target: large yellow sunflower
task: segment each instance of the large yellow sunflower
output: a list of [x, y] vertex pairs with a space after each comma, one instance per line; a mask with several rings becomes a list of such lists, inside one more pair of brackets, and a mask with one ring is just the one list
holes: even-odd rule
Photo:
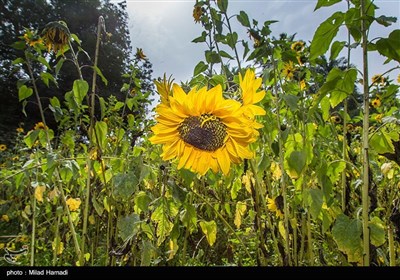
[[165, 160], [178, 159], [178, 169], [185, 168], [203, 175], [211, 168], [215, 172], [221, 171], [225, 174], [229, 173], [231, 163], [238, 163], [245, 158], [253, 158], [253, 152], [248, 148], [249, 144], [255, 141], [258, 133], [255, 129], [261, 127], [254, 119], [256, 115], [266, 114], [264, 110], [254, 104], [260, 101], [265, 95], [264, 91], [256, 92], [261, 84], [248, 70], [243, 80], [240, 75], [243, 103], [223, 97], [221, 85], [208, 89], [204, 87], [200, 89], [193, 88], [187, 95], [179, 85], [175, 84], [170, 89], [170, 81], [158, 82], [157, 87], [161, 97], [161, 103], [156, 108], [157, 115], [156, 119], [158, 123], [151, 129], [156, 134], [149, 139], [154, 144], [163, 144], [163, 152], [161, 156]]

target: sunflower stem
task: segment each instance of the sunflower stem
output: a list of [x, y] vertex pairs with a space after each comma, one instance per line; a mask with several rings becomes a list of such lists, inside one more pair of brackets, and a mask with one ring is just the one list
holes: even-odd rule
[[369, 125], [369, 108], [368, 65], [368, 49], [367, 26], [366, 17], [367, 13], [366, 0], [361, 0], [361, 24], [362, 42], [363, 64], [363, 107], [364, 111], [363, 120], [363, 146], [362, 155], [363, 173], [362, 178], [363, 182], [362, 189], [362, 212], [363, 234], [363, 247], [364, 251], [363, 258], [363, 266], [370, 266], [370, 243], [369, 220], [369, 157], [368, 153], [369, 147], [368, 139]]
[[36, 225], [36, 198], [34, 194], [33, 193], [32, 218], [32, 224], [31, 243], [31, 249], [30, 262], [30, 266], [34, 266], [35, 250], [35, 243]]
[[396, 262], [395, 249], [394, 244], [393, 229], [391, 225], [389, 223], [388, 230], [388, 234], [389, 252], [389, 265], [392, 266], [396, 266]]
[[60, 243], [59, 230], [61, 218], [61, 213], [57, 214], [57, 220], [55, 236], [55, 248], [53, 252], [53, 260], [52, 265], [55, 266], [56, 266], [57, 262], [58, 248], [59, 250]]

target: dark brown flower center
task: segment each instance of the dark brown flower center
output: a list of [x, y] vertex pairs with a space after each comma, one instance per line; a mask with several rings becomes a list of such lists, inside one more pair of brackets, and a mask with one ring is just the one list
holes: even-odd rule
[[217, 117], [211, 114], [204, 114], [200, 116], [191, 116], [185, 119], [181, 124], [178, 129], [179, 134], [183, 141], [199, 149], [207, 151], [214, 151], [223, 146], [225, 137], [227, 134], [226, 129], [226, 125]]

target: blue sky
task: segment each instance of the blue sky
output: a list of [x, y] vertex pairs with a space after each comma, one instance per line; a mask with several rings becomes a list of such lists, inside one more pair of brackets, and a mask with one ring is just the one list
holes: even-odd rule
[[[203, 30], [200, 24], [195, 24], [192, 15], [194, 0], [127, 0], [127, 6], [129, 18], [129, 27], [133, 48], [140, 47], [153, 64], [154, 78], [161, 76], [165, 73], [172, 75], [176, 82], [190, 80], [195, 66], [200, 60], [204, 60], [204, 51], [208, 47], [203, 43], [190, 43], [193, 39], [199, 36]], [[313, 13], [317, 0], [229, 0], [228, 15], [238, 14], [242, 9], [248, 14], [250, 19], [257, 19], [260, 25], [267, 20], [278, 20], [279, 22], [271, 25], [272, 35], [277, 37], [282, 31], [290, 35], [296, 33], [296, 39], [301, 39], [307, 42], [311, 41], [316, 28], [335, 11], [340, 10], [345, 11], [347, 6], [345, 0], [331, 7], [322, 8]], [[375, 11], [377, 16], [382, 15], [398, 17], [398, 21], [386, 29], [375, 23], [370, 30], [369, 39], [386, 36], [394, 29], [400, 29], [400, 0], [375, 0], [375, 4], [381, 9]], [[381, 73], [396, 65], [395, 63], [382, 65], [384, 58], [375, 52], [369, 54], [370, 75]], [[239, 38], [249, 39], [245, 29], [232, 17], [233, 29], [239, 33]], [[352, 53], [352, 63], [361, 66], [361, 54], [359, 49]], [[338, 40], [346, 40], [346, 31], [343, 27], [338, 34]], [[392, 73], [391, 77], [396, 77], [400, 72]]]

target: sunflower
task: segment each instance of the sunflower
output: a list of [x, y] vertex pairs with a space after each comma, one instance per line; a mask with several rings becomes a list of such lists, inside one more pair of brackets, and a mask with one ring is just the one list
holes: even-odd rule
[[294, 42], [291, 46], [291, 49], [297, 52], [302, 52], [304, 49], [304, 42], [302, 41], [296, 41], [298, 42]]
[[43, 122], [39, 122], [35, 124], [34, 129], [34, 130], [41, 129], [48, 129], [48, 128]]
[[336, 124], [340, 124], [342, 121], [341, 117], [338, 115], [332, 115], [334, 116], [330, 116], [332, 117], [330, 118], [332, 122]]
[[203, 175], [211, 168], [215, 172], [222, 171], [225, 175], [229, 173], [231, 163], [239, 163], [243, 159], [248, 159], [254, 157], [249, 148], [249, 144], [255, 141], [258, 134], [256, 130], [260, 125], [255, 120], [255, 116], [266, 112], [254, 104], [260, 101], [265, 95], [264, 91], [256, 92], [261, 84], [258, 79], [253, 79], [252, 71], [248, 71], [241, 81], [242, 96], [243, 104], [233, 99], [225, 99], [222, 94], [222, 87], [218, 85], [208, 90], [204, 87], [200, 89], [193, 88], [187, 95], [179, 85], [173, 84], [170, 89], [170, 82], [165, 80], [156, 84], [161, 97], [161, 102], [156, 108], [158, 123], [151, 128], [155, 135], [149, 139], [152, 144], [164, 144], [162, 156], [163, 160], [179, 159], [177, 169], [186, 168]]
[[287, 62], [289, 63], [284, 63], [283, 69], [282, 72], [284, 77], [288, 79], [292, 79], [294, 75], [295, 69], [295, 68], [292, 61]]
[[271, 212], [275, 212], [275, 213], [277, 217], [282, 219], [284, 214], [283, 211], [283, 197], [280, 195], [273, 199], [267, 197], [267, 207]]
[[26, 42], [29, 46], [34, 46], [42, 44], [43, 42], [42, 38], [39, 37], [36, 33], [29, 30], [27, 30], [23, 36]]
[[377, 85], [379, 84], [383, 86], [384, 86], [386, 82], [386, 78], [379, 74], [372, 76], [372, 78], [371, 79], [373, 84], [377, 84]]
[[16, 127], [16, 132], [19, 133], [24, 133], [24, 129], [22, 127], [18, 127], [17, 129]]
[[201, 6], [196, 5], [193, 10], [193, 16], [195, 23], [197, 23], [201, 21], [201, 18], [203, 14], [203, 10]]
[[42, 32], [42, 35], [44, 39], [46, 45], [49, 51], [52, 49], [56, 54], [59, 50], [63, 51], [65, 46], [67, 45], [70, 39], [71, 35], [69, 30], [65, 22], [61, 21], [57, 21], [59, 22], [51, 22], [47, 24]]
[[372, 100], [371, 105], [375, 108], [377, 108], [381, 106], [381, 102], [379, 98], [374, 98], [376, 99]]
[[143, 51], [142, 48], [137, 48], [136, 54], [135, 55], [137, 59], [141, 60], [145, 60], [146, 58], [146, 56]]
[[5, 151], [7, 148], [8, 147], [4, 144], [0, 144], [0, 152]]

